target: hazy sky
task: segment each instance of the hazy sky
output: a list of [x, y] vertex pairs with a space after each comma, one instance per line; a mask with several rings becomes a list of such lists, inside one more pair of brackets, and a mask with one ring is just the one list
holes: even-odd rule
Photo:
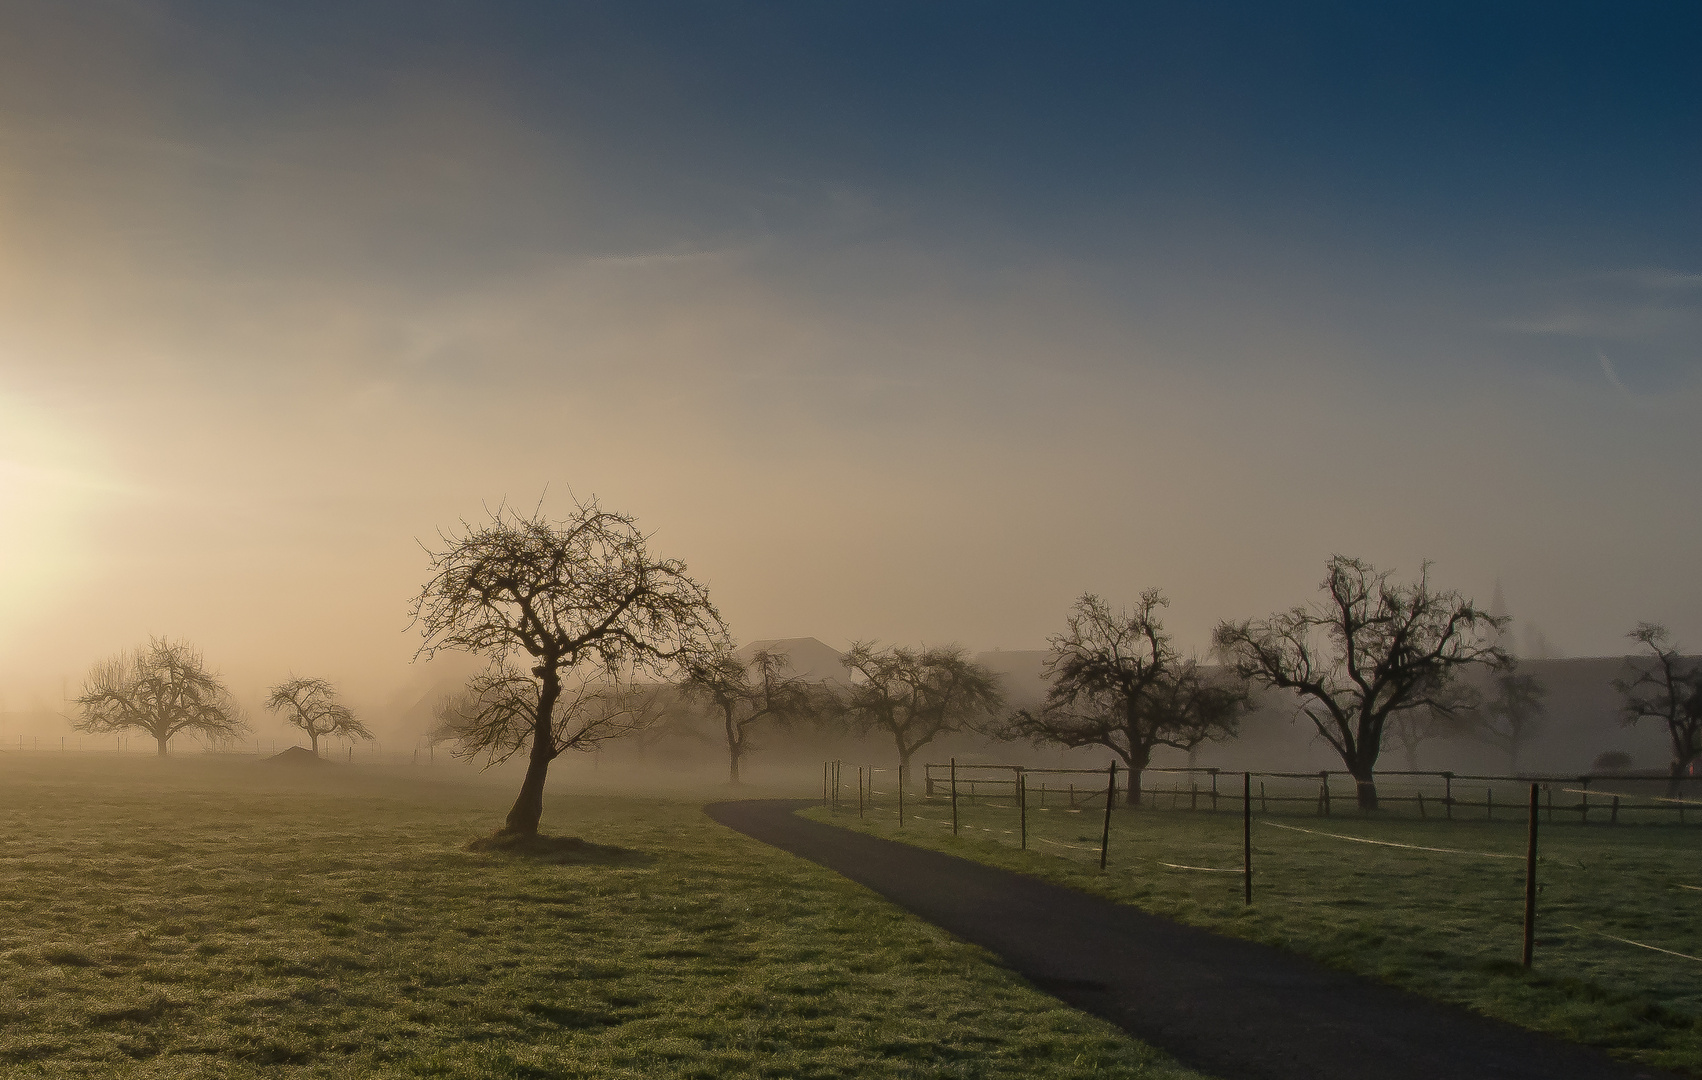
[[1038, 649], [1083, 589], [1123, 601], [1159, 585], [1182, 643], [1202, 648], [1216, 618], [1258, 615], [1308, 598], [1336, 550], [1408, 573], [1433, 558], [1436, 578], [1486, 601], [1498, 578], [1514, 613], [1568, 654], [1616, 653], [1636, 620], [1659, 620], [1702, 649], [1702, 10], [1694, 5], [800, 4], [0, 2], [0, 708], [57, 698], [95, 659], [158, 633], [188, 637], [249, 691], [294, 669], [383, 695], [410, 678], [406, 604], [426, 572], [419, 541], [502, 500], [565, 512], [574, 493], [631, 513], [706, 582], [741, 639], [799, 635]]

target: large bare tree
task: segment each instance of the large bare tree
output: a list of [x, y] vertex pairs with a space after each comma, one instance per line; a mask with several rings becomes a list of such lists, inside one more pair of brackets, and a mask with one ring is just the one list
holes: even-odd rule
[[791, 665], [785, 655], [768, 649], [757, 650], [748, 661], [736, 656], [728, 642], [713, 651], [685, 662], [681, 688], [688, 695], [706, 703], [719, 715], [729, 758], [729, 783], [741, 784], [741, 761], [756, 748], [751, 738], [755, 729], [766, 724], [787, 724], [809, 713], [813, 694], [804, 679], [788, 673]]
[[991, 724], [1006, 704], [998, 676], [954, 646], [911, 649], [901, 647], [877, 648], [873, 642], [855, 642], [841, 661], [852, 676], [851, 684], [838, 692], [838, 705], [854, 729], [864, 733], [879, 730], [892, 737], [902, 767], [907, 773], [911, 759], [919, 749], [946, 734]]
[[95, 665], [85, 680], [82, 693], [75, 701], [81, 715], [74, 728], [90, 733], [108, 734], [126, 730], [141, 730], [156, 740], [159, 757], [167, 756], [170, 738], [186, 732], [214, 744], [234, 738], [249, 729], [240, 709], [216, 673], [208, 669], [200, 652], [187, 642], [153, 638], [146, 646], [116, 655]]
[[1167, 746], [1190, 752], [1206, 740], [1233, 736], [1250, 699], [1244, 682], [1227, 683], [1207, 677], [1192, 658], [1182, 658], [1165, 632], [1157, 612], [1169, 603], [1157, 589], [1145, 591], [1134, 611], [1114, 611], [1097, 595], [1084, 594], [1070, 611], [1064, 632], [1052, 637], [1045, 672], [1052, 684], [1042, 708], [1018, 711], [1003, 725], [1001, 736], [1074, 747], [1103, 746], [1117, 754], [1129, 771], [1129, 803], [1138, 806], [1141, 800], [1140, 777], [1156, 747]]
[[1624, 697], [1622, 720], [1628, 727], [1646, 719], [1659, 720], [1666, 726], [1672, 750], [1668, 795], [1677, 796], [1681, 779], [1702, 754], [1702, 663], [1683, 658], [1675, 647], [1669, 647], [1670, 633], [1661, 625], [1641, 622], [1628, 636], [1649, 649], [1653, 663], [1643, 664], [1627, 663], [1635, 674], [1633, 679], [1616, 678], [1614, 685]]
[[1239, 675], [1268, 687], [1293, 691], [1300, 699], [1300, 708], [1339, 755], [1356, 782], [1359, 807], [1376, 809], [1375, 768], [1391, 717], [1413, 709], [1459, 710], [1463, 704], [1454, 680], [1464, 670], [1478, 665], [1498, 670], [1510, 663], [1510, 656], [1495, 640], [1507, 618], [1488, 614], [1456, 592], [1433, 589], [1426, 562], [1416, 583], [1391, 582], [1392, 575], [1358, 559], [1337, 555], [1328, 560], [1323, 600], [1260, 620], [1219, 623], [1213, 641]]
[[[473, 726], [471, 745], [498, 753], [528, 748], [528, 769], [502, 834], [536, 835], [542, 814], [544, 785], [550, 763], [565, 750], [587, 748], [599, 740], [576, 734], [573, 726], [585, 713], [576, 706], [606, 700], [590, 694], [601, 678], [620, 686], [643, 676], [669, 677], [676, 658], [712, 648], [727, 632], [704, 587], [688, 576], [683, 562], [651, 556], [647, 539], [631, 517], [603, 510], [593, 498], [560, 522], [499, 508], [487, 522], [442, 535], [443, 547], [430, 553], [432, 576], [414, 600], [413, 615], [425, 638], [418, 655], [429, 657], [441, 649], [463, 650], [488, 655], [494, 666], [468, 688], [489, 723]], [[527, 719], [521, 745], [511, 742], [516, 715]], [[563, 703], [564, 675], [576, 678], [575, 696]]]
[[309, 736], [312, 752], [318, 755], [320, 738], [333, 736], [371, 740], [374, 736], [361, 720], [340, 701], [333, 685], [323, 678], [293, 677], [270, 689], [266, 704], [268, 709], [281, 715], [286, 722], [301, 729]]

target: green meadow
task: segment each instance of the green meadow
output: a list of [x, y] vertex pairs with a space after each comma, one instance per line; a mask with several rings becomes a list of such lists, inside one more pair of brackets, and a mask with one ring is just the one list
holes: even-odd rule
[[701, 813], [703, 798], [549, 794], [544, 829], [584, 840], [524, 854], [470, 850], [467, 844], [498, 825], [515, 789], [462, 771], [338, 766], [294, 770], [239, 757], [130, 758], [0, 754], [0, 1075], [84, 1077], [876, 1077], [1196, 1077], [1158, 1053], [1036, 991], [990, 959], [832, 874], [718, 826]]
[[959, 799], [959, 833], [953, 836], [949, 800], [913, 801], [900, 831], [889, 792], [859, 817], [854, 797], [835, 812], [821, 807], [805, 812], [811, 817], [1046, 878], [1199, 926], [1281, 947], [1528, 1027], [1604, 1048], [1619, 1057], [1702, 1077], [1702, 858], [1702, 826], [1560, 822], [1541, 825], [1537, 932], [1533, 969], [1521, 967], [1526, 827], [1524, 820], [1425, 821], [1395, 816], [1254, 814], [1254, 904], [1243, 901], [1241, 800], [1224, 799], [1222, 812], [1120, 808], [1112, 814], [1108, 869], [1097, 868], [1104, 808], [1039, 807], [1031, 790], [1028, 849], [1023, 851], [1017, 810], [1009, 798]]

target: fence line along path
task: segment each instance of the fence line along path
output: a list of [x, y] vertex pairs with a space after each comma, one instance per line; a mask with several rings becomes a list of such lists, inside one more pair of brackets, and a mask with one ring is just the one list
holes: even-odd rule
[[1193, 928], [1057, 885], [970, 861], [803, 819], [794, 812], [810, 802], [760, 800], [712, 804], [705, 812], [721, 823], [839, 873], [965, 940], [989, 949], [1036, 986], [1170, 1053], [1188, 1066], [1232, 1080], [1430, 1080], [1445, 1076], [1492, 1080], [1653, 1080], [1666, 1074], [1616, 1061], [1599, 1051], [1524, 1030], [1331, 969], [1289, 953]]

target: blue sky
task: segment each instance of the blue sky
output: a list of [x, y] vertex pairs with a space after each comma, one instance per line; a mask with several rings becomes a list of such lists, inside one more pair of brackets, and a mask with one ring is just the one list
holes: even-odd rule
[[[41, 669], [71, 673], [150, 632], [189, 635], [257, 682], [276, 664], [336, 666], [376, 687], [408, 677], [401, 612], [422, 571], [414, 540], [493, 501], [596, 493], [658, 530], [658, 544], [708, 578], [742, 638], [797, 635], [1037, 648], [1083, 589], [1121, 598], [1165, 587], [1182, 640], [1203, 648], [1211, 623], [1304, 600], [1335, 550], [1410, 572], [1430, 557], [1440, 580], [1484, 598], [1499, 578], [1515, 614], [1567, 653], [1613, 653], [1634, 621], [1657, 618], [1702, 649], [1702, 578], [1694, 569], [1702, 274], [1702, 14], [1692, 5], [1271, 5], [10, 3], [0, 13], [0, 454], [4, 466], [10, 695]], [[62, 616], [66, 597], [104, 612], [95, 621]], [[210, 583], [188, 591], [174, 585], [191, 566]]]

